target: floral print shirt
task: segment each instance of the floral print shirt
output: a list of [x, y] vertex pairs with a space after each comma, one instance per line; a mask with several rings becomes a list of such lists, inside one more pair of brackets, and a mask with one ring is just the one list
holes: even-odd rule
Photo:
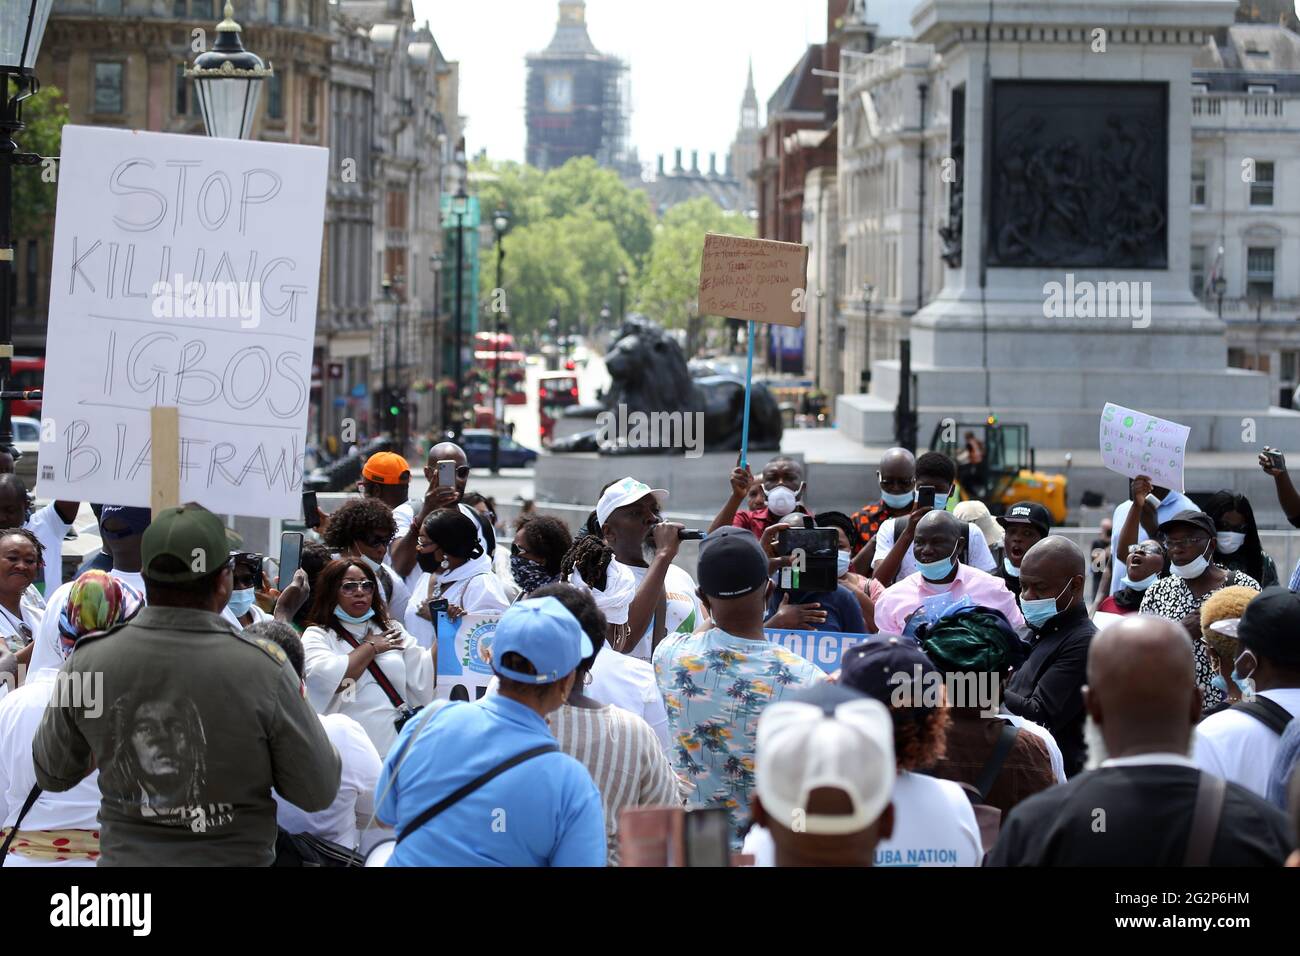
[[818, 666], [776, 644], [737, 637], [718, 628], [687, 635], [669, 635], [656, 649], [653, 660], [658, 685], [666, 706], [676, 771], [696, 785], [689, 801], [699, 806], [725, 806], [731, 822], [733, 849], [740, 848], [739, 827], [747, 821], [750, 793], [754, 786], [754, 753], [758, 718], [764, 707], [792, 692], [824, 680], [826, 675]]

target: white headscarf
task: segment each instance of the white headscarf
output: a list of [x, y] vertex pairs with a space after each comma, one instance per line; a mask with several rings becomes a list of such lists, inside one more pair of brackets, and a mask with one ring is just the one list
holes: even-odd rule
[[627, 625], [630, 605], [636, 593], [636, 581], [630, 570], [612, 557], [606, 573], [606, 586], [604, 590], [597, 589], [586, 583], [576, 567], [571, 572], [570, 581], [574, 586], [588, 590], [609, 624], [616, 625]]

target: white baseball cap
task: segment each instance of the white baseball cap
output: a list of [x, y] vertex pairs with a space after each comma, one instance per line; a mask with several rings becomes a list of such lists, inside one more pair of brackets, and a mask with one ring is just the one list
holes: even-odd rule
[[[896, 774], [892, 721], [888, 709], [875, 699], [865, 698], [838, 703], [832, 710], [803, 701], [785, 701], [772, 704], [763, 711], [758, 724], [756, 746], [756, 789], [767, 816], [796, 832], [843, 835], [865, 829], [878, 819], [890, 801]], [[848, 795], [854, 810], [848, 814], [808, 814], [806, 808], [811, 791], [821, 788], [836, 789]]]
[[615, 509], [635, 503], [648, 495], [653, 494], [661, 507], [668, 496], [668, 491], [661, 489], [653, 489], [633, 477], [627, 476], [613, 483], [602, 493], [596, 508], [597, 521], [602, 528]]

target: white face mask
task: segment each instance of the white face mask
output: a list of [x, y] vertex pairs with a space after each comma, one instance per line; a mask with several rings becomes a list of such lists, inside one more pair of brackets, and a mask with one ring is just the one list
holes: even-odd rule
[[1246, 535], [1240, 532], [1217, 532], [1216, 537], [1218, 551], [1227, 554], [1233, 554], [1241, 548], [1245, 541]]
[[796, 508], [797, 500], [795, 492], [781, 484], [767, 493], [767, 507], [770, 513], [779, 517], [783, 517], [791, 513]]
[[1173, 572], [1182, 579], [1189, 580], [1197, 578], [1206, 571], [1210, 563], [1208, 557], [1204, 554], [1185, 565], [1172, 565]]

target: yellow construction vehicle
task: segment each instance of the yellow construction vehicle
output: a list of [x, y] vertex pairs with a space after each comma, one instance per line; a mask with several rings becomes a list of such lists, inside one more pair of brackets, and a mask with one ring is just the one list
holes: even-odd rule
[[929, 448], [947, 455], [958, 463], [958, 488], [954, 496], [957, 500], [978, 499], [984, 501], [995, 516], [1017, 502], [1030, 501], [1044, 505], [1051, 513], [1054, 524], [1064, 524], [1067, 516], [1066, 496], [1067, 478], [1063, 473], [1050, 474], [1036, 470], [1027, 424], [1000, 423], [995, 415], [989, 415], [985, 421], [977, 423], [958, 423], [951, 419], [942, 420], [934, 430]]

